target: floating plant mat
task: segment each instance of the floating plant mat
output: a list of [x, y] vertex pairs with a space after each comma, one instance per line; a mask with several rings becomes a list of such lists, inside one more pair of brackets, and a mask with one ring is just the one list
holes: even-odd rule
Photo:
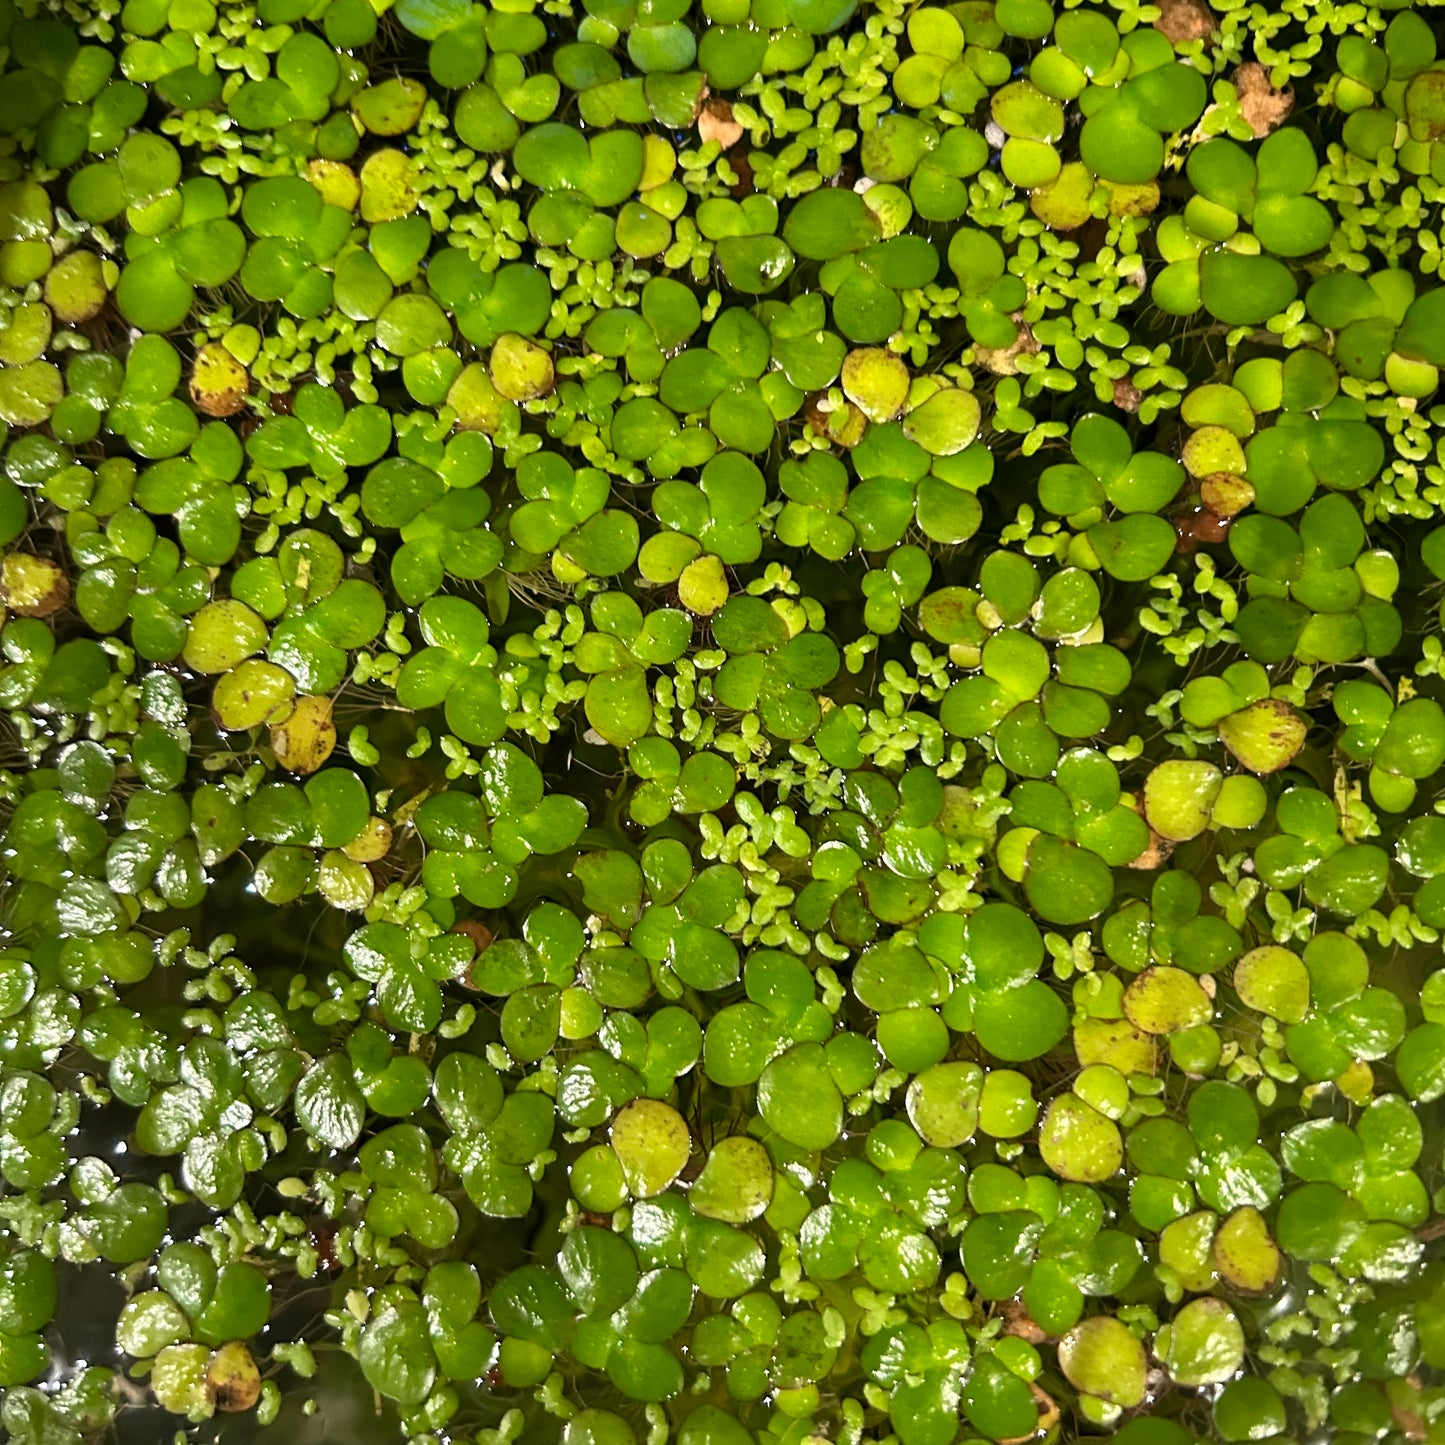
[[0, 1435], [18, 1445], [239, 1441], [551, 1445], [946, 1445], [1445, 1440], [1445, 966], [1445, 489], [1440, 204], [1445, 198], [1445, 59], [1432, 6], [923, 0], [129, 0], [123, 5], [0, 1]]

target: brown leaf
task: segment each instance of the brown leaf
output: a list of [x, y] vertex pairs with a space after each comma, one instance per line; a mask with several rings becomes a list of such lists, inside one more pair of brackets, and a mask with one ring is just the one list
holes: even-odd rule
[[337, 743], [337, 731], [332, 718], [332, 699], [325, 696], [303, 696], [297, 700], [295, 707], [283, 722], [272, 725], [270, 733], [272, 749], [281, 766], [295, 773], [305, 775], [317, 771], [330, 756]]
[[1247, 62], [1236, 69], [1232, 81], [1239, 98], [1240, 111], [1256, 138], [1263, 138], [1279, 127], [1292, 110], [1295, 99], [1293, 89], [1276, 90], [1271, 83], [1268, 72], [1258, 62]]
[[16, 615], [34, 618], [48, 617], [63, 608], [70, 598], [70, 583], [65, 571], [53, 560], [22, 552], [12, 552], [0, 565], [0, 602]]
[[1161, 0], [1159, 17], [1153, 26], [1174, 45], [1208, 37], [1217, 29], [1213, 14], [1203, 0]]
[[1143, 394], [1139, 388], [1126, 379], [1116, 379], [1113, 384], [1113, 404], [1121, 410], [1131, 413], [1136, 413], [1142, 404]]
[[220, 1346], [211, 1356], [206, 1370], [206, 1389], [212, 1404], [222, 1412], [239, 1412], [251, 1409], [258, 1402], [261, 1386], [259, 1370], [247, 1346], [238, 1340]]
[[734, 120], [731, 104], [724, 100], [709, 100], [702, 108], [697, 118], [697, 128], [703, 144], [714, 140], [718, 141], [723, 150], [728, 150], [740, 140], [745, 132], [743, 126]]
[[728, 158], [728, 163], [737, 178], [736, 182], [729, 187], [730, 193], [734, 199], [740, 200], [746, 196], [754, 193], [753, 169], [746, 155], [740, 152]]
[[250, 379], [246, 369], [222, 344], [212, 342], [200, 348], [195, 360], [189, 385], [189, 393], [196, 408], [206, 415], [217, 418], [229, 417], [242, 410], [249, 389]]
[[377, 863], [388, 854], [392, 846], [393, 830], [384, 819], [373, 815], [369, 819], [361, 834], [343, 847], [342, 852], [354, 861], [365, 863]]
[[1181, 536], [1186, 534], [1195, 541], [1210, 544], [1222, 542], [1226, 537], [1230, 520], [1220, 516], [1205, 506], [1193, 510], [1177, 524]]

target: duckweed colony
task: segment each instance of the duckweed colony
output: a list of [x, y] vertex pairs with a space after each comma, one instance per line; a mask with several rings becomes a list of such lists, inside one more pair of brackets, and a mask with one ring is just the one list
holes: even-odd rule
[[0, 961], [0, 1425], [16, 1445], [220, 1439], [528, 1445], [957, 1445], [1118, 1435], [1120, 1443], [1444, 1441], [1445, 693], [1444, 359], [1445, 70], [1430, 9], [1356, 3], [688, 0], [0, 0], [0, 543], [4, 950]]

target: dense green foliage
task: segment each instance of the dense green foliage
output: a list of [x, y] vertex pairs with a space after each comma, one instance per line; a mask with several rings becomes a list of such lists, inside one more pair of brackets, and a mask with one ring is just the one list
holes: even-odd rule
[[1430, 9], [1325, 0], [1061, 3], [1039, 0], [0, 0], [0, 924], [0, 1428], [17, 1445], [214, 1438], [544, 1445], [957, 1445], [1118, 1435], [1121, 1444], [1445, 1442], [1445, 967], [1444, 419], [1440, 204], [1445, 198], [1445, 73]]

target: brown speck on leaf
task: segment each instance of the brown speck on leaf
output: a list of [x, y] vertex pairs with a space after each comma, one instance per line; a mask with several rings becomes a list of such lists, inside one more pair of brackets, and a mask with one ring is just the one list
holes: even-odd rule
[[1254, 499], [1254, 488], [1246, 479], [1227, 472], [1210, 473], [1200, 482], [1200, 499], [1205, 506], [1221, 518], [1231, 519], [1250, 505]]
[[1126, 379], [1118, 379], [1113, 382], [1113, 397], [1114, 405], [1125, 412], [1137, 413], [1143, 400], [1143, 394], [1138, 387]]
[[1277, 91], [1271, 83], [1268, 72], [1256, 61], [1239, 65], [1231, 79], [1238, 96], [1241, 113], [1257, 138], [1263, 138], [1279, 127], [1292, 110], [1295, 98], [1292, 88]]
[[1229, 715], [1219, 722], [1220, 737], [1226, 748], [1250, 771], [1263, 774], [1276, 772], [1289, 765], [1303, 748], [1309, 725], [1284, 699], [1267, 697]]
[[190, 388], [190, 395], [193, 403], [199, 411], [213, 418], [223, 418], [235, 415], [243, 409], [245, 402], [245, 392], [238, 388], [209, 392], [198, 389], [193, 383]]
[[343, 846], [343, 852], [354, 861], [369, 864], [381, 862], [391, 850], [394, 834], [390, 824], [380, 817], [372, 816], [360, 834], [349, 843]]
[[1267, 711], [1277, 720], [1271, 727], [1270, 736], [1273, 741], [1286, 742], [1291, 740], [1296, 729], [1303, 726], [1300, 715], [1283, 699], [1269, 698], [1254, 706]]
[[1153, 26], [1174, 45], [1208, 37], [1217, 29], [1215, 19], [1209, 7], [1201, 0], [1161, 0], [1159, 16]]
[[1057, 1402], [1035, 1382], [1030, 1382], [1030, 1388], [1039, 1407], [1040, 1416], [1039, 1423], [1039, 1430], [1046, 1433], [1052, 1430], [1059, 1420], [1060, 1412]]
[[717, 140], [724, 151], [728, 150], [740, 140], [745, 132], [743, 126], [734, 120], [731, 104], [724, 100], [714, 99], [703, 105], [697, 119], [697, 127], [702, 143]]
[[212, 1387], [213, 1403], [218, 1410], [231, 1413], [243, 1412], [253, 1407], [259, 1398], [259, 1383], [246, 1377], [224, 1379]]

